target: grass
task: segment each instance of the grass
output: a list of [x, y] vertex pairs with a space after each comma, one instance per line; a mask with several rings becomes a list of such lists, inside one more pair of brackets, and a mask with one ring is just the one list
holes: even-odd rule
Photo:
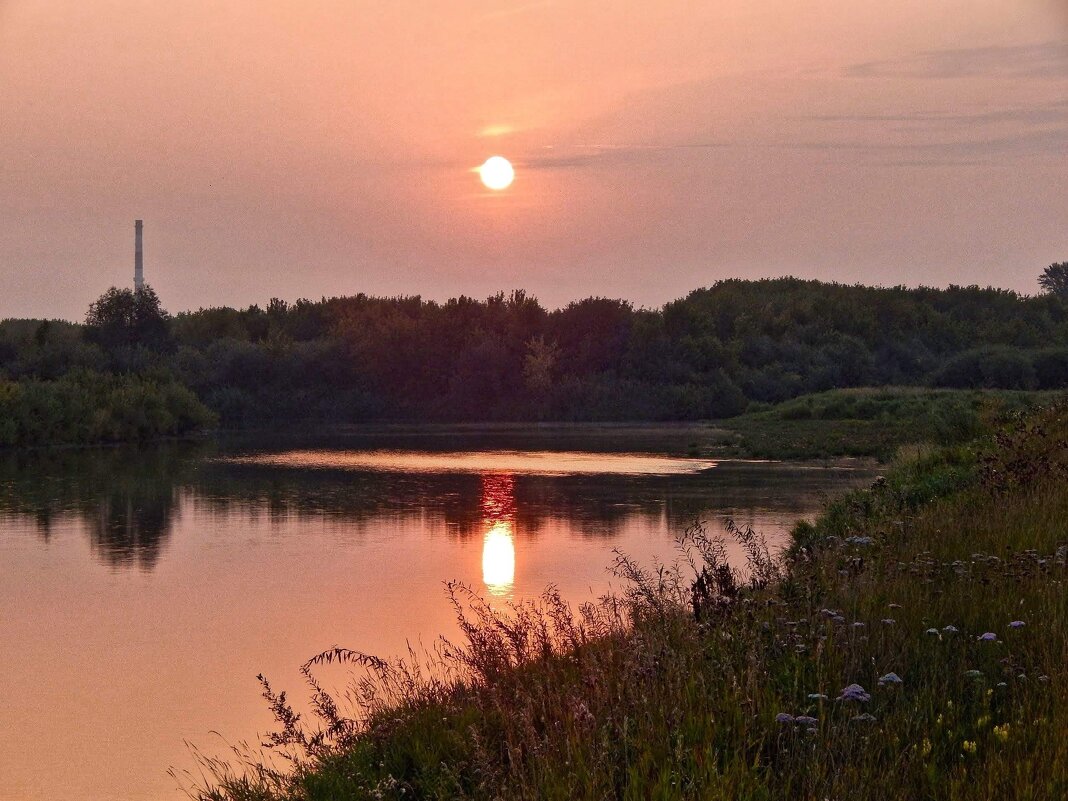
[[960, 444], [976, 437], [997, 417], [1051, 401], [1057, 394], [1050, 392], [996, 390], [955, 390], [893, 387], [837, 390], [803, 396], [771, 407], [761, 407], [735, 418], [719, 421], [717, 426], [730, 433], [714, 445], [711, 451], [758, 458], [801, 459], [847, 457], [870, 457], [889, 460], [902, 445], [916, 443]]
[[[1051, 801], [1068, 797], [1068, 407], [1063, 400], [967, 445], [914, 448], [882, 479], [831, 504], [815, 524], [799, 524], [786, 562], [771, 560], [755, 533], [736, 531], [751, 558], [745, 575], [726, 566], [722, 549], [698, 524], [683, 539], [677, 565], [643, 568], [620, 555], [616, 568], [630, 590], [574, 610], [549, 591], [541, 602], [498, 611], [459, 585], [450, 588], [466, 640], [443, 648], [432, 672], [421, 671], [415, 658], [387, 663], [341, 649], [318, 656], [305, 667], [316, 715], [304, 721], [265, 683], [265, 693], [281, 724], [271, 746], [292, 758], [282, 771], [251, 758], [233, 766], [214, 762], [215, 785], [193, 792], [200, 799], [620, 799], [954, 799]], [[330, 662], [357, 667], [350, 695], [342, 701], [322, 691], [315, 676]]]

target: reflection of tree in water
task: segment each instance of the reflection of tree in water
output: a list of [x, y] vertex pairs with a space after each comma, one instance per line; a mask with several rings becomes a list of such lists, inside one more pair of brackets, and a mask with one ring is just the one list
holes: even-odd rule
[[136, 566], [149, 571], [156, 564], [170, 534], [176, 509], [177, 487], [186, 481], [194, 464], [205, 452], [204, 444], [172, 443], [163, 445], [85, 450], [19, 452], [4, 454], [0, 461], [0, 513], [33, 517], [41, 538], [48, 539], [57, 520], [73, 514], [86, 525], [93, 551], [101, 561], [112, 566]]
[[508, 498], [510, 524], [518, 542], [539, 537], [556, 521], [567, 520], [569, 529], [585, 536], [609, 539], [617, 535], [622, 522], [633, 517], [662, 518], [666, 526], [680, 532], [710, 510], [738, 516], [742, 522], [769, 511], [788, 517], [810, 513], [826, 490], [841, 489], [864, 479], [866, 474], [766, 464], [724, 463], [709, 473], [677, 475], [504, 475], [468, 473], [401, 473], [293, 468], [220, 461], [206, 463], [192, 476], [196, 503], [225, 514], [244, 508], [253, 513], [268, 511], [272, 518], [326, 516], [335, 521], [351, 524], [355, 532], [386, 517], [425, 516], [440, 521], [446, 536], [465, 539], [484, 537], [490, 499], [498, 495]]
[[812, 509], [814, 497], [835, 482], [840, 489], [864, 475], [844, 479], [841, 473], [767, 465], [724, 464], [707, 474], [666, 476], [580, 475], [571, 476], [385, 473], [295, 469], [238, 464], [210, 459], [217, 447], [210, 443], [173, 443], [153, 446], [73, 451], [10, 452], [0, 455], [0, 512], [34, 519], [41, 537], [47, 539], [57, 520], [75, 514], [87, 527], [95, 555], [106, 564], [151, 569], [160, 558], [174, 525], [180, 495], [196, 507], [228, 515], [266, 513], [270, 519], [325, 517], [345, 525], [351, 535], [386, 518], [420, 517], [437, 521], [446, 536], [465, 539], [485, 537], [489, 523], [507, 523], [509, 537], [516, 543], [540, 537], [556, 521], [567, 520], [569, 529], [591, 537], [610, 538], [618, 534], [621, 522], [634, 517], [662, 518], [668, 528], [680, 531], [709, 510], [736, 515], [743, 522], [760, 511], [790, 515]]
[[114, 491], [99, 501], [97, 517], [88, 519], [92, 549], [102, 560], [113, 566], [134, 565], [147, 570], [154, 568], [169, 534], [174, 508], [174, 489], [167, 493], [147, 494], [142, 492]]

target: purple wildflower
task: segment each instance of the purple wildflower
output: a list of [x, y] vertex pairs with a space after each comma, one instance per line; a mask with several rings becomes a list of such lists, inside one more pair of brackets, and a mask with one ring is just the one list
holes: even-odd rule
[[978, 637], [979, 641], [988, 642], [993, 642], [997, 640], [997, 635], [992, 632], [987, 632]]
[[943, 628], [943, 632], [951, 634], [958, 632], [958, 628], [950, 624]]
[[1026, 625], [1024, 621], [1019, 620], [1015, 620], [1008, 624], [1010, 628], [1021, 628]]
[[776, 723], [785, 724], [793, 723], [795, 720], [794, 716], [787, 713], [778, 713], [775, 718]]
[[902, 684], [903, 680], [894, 672], [889, 672], [878, 679], [878, 683], [882, 686], [893, 684]]
[[796, 717], [795, 720], [796, 723], [807, 726], [814, 726], [818, 724], [818, 719], [814, 717], [802, 715]]
[[874, 722], [877, 720], [874, 716], [868, 713], [863, 713], [853, 717], [851, 721], [858, 722], [869, 723]]
[[870, 701], [871, 696], [860, 684], [850, 684], [842, 690], [842, 695], [837, 699], [839, 700], [865, 702]]

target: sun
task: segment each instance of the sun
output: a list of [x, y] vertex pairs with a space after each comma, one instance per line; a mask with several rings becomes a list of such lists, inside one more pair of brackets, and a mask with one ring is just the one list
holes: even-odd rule
[[503, 190], [512, 184], [515, 174], [512, 164], [505, 158], [501, 156], [491, 156], [478, 169], [481, 180], [486, 187], [493, 190]]

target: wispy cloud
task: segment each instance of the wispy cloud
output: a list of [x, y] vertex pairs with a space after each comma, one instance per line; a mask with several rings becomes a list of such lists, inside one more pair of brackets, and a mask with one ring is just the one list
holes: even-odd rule
[[707, 151], [733, 147], [738, 143], [726, 141], [706, 141], [702, 142], [664, 144], [618, 144], [606, 143], [545, 147], [542, 154], [523, 159], [522, 166], [533, 169], [559, 169], [603, 165], [615, 165], [660, 159], [675, 155], [694, 154]]
[[846, 67], [844, 74], [848, 77], [863, 78], [951, 79], [969, 77], [990, 77], [1044, 79], [1068, 79], [1068, 42], [1050, 41], [1036, 44], [1005, 46], [994, 46], [924, 51], [900, 58], [863, 62]]
[[840, 122], [857, 123], [900, 123], [912, 126], [923, 126], [933, 128], [974, 127], [1007, 123], [1025, 125], [1035, 125], [1068, 123], [1068, 99], [1028, 106], [1013, 106], [977, 111], [930, 112], [911, 112], [880, 114], [834, 114], [806, 115], [796, 119], [834, 123]]

